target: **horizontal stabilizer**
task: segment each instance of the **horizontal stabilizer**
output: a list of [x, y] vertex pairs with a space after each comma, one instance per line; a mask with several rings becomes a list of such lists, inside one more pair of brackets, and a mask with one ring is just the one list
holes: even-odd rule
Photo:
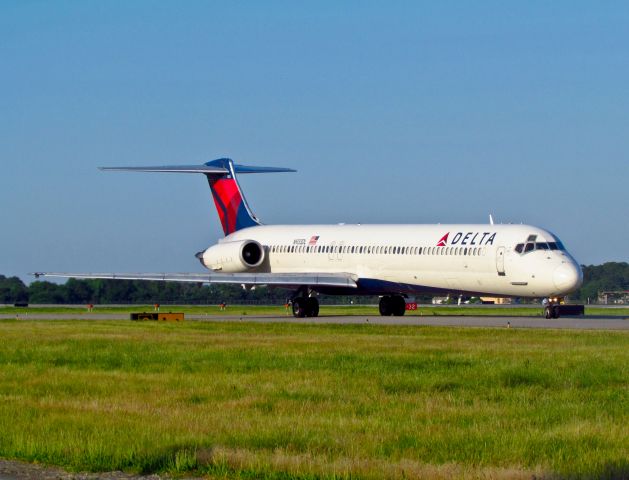
[[357, 288], [356, 280], [354, 276], [348, 273], [226, 273], [214, 274], [192, 273], [72, 273], [50, 272], [36, 272], [32, 274], [37, 278], [44, 277], [57, 277], [66, 278], [89, 279], [136, 280], [180, 282], [261, 285], [284, 286], [288, 287], [308, 285], [315, 286]]
[[267, 167], [249, 166], [234, 164], [234, 169], [235, 173], [241, 174], [258, 173], [282, 173], [289, 172], [293, 173], [297, 171], [289, 168], [277, 167]]
[[121, 171], [144, 172], [173, 173], [193, 173], [216, 174], [220, 175], [229, 173], [228, 169], [220, 167], [203, 165], [191, 165], [187, 166], [157, 166], [135, 167], [99, 167], [100, 170], [105, 171]]
[[[199, 165], [183, 165], [161, 166], [127, 167], [98, 167], [103, 171], [120, 171], [143, 172], [172, 173], [200, 173], [208, 175], [226, 175], [231, 173], [229, 167], [230, 159], [218, 159]], [[294, 169], [279, 167], [266, 167], [241, 165], [232, 163], [234, 173], [238, 174], [261, 173], [273, 173], [296, 172]]]
[[281, 167], [265, 167], [241, 165], [235, 164], [230, 158], [219, 158], [200, 165], [185, 165], [130, 167], [98, 167], [102, 170], [109, 171], [150, 172], [167, 173], [200, 173], [205, 175], [209, 184], [222, 227], [226, 236], [240, 229], [258, 226], [260, 222], [250, 209], [247, 203], [236, 178], [237, 174], [295, 172], [295, 170]]

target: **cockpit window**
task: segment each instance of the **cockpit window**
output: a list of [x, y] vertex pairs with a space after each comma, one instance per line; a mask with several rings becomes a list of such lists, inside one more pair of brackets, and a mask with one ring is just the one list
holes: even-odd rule
[[530, 242], [530, 241], [525, 244], [524, 243], [520, 243], [515, 246], [515, 250], [517, 253], [524, 254], [536, 250], [565, 250], [565, 248], [560, 241], [552, 242]]

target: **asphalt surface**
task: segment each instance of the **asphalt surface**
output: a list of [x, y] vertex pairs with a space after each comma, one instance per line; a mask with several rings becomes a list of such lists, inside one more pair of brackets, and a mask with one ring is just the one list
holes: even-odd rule
[[[517, 328], [560, 329], [585, 330], [629, 330], [629, 319], [621, 316], [600, 316], [564, 317], [557, 319], [546, 319], [542, 317], [504, 316], [416, 316], [390, 317], [355, 315], [339, 316], [322, 316], [315, 318], [298, 319], [291, 316], [250, 315], [244, 316], [226, 315], [222, 316], [212, 315], [187, 314], [185, 320], [223, 322], [243, 321], [265, 323], [301, 323], [324, 324], [366, 324], [389, 325], [420, 325], [452, 327], [494, 327]], [[1, 314], [0, 319], [11, 319], [64, 320], [129, 320], [129, 313], [101, 313], [61, 314], [29, 313], [27, 314]]]

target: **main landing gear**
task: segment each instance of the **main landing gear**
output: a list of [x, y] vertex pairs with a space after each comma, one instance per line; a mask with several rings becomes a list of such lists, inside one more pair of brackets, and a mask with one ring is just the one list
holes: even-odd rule
[[292, 300], [292, 306], [293, 316], [297, 318], [312, 317], [317, 317], [319, 313], [319, 304], [318, 300], [311, 292], [309, 293], [307, 289], [300, 289]]
[[382, 316], [403, 316], [406, 309], [406, 305], [404, 297], [400, 295], [393, 295], [391, 296], [385, 296], [381, 297], [379, 304], [379, 311]]

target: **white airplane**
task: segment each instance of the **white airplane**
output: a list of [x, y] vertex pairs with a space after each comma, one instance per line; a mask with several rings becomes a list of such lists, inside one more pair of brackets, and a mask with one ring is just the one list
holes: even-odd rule
[[[266, 285], [293, 289], [292, 302], [293, 314], [297, 317], [317, 317], [319, 310], [317, 294], [364, 295], [380, 295], [379, 308], [381, 315], [404, 315], [407, 297], [423, 293], [464, 295], [468, 296], [539, 297], [561, 298], [579, 288], [583, 278], [580, 266], [555, 235], [544, 229], [527, 225], [464, 224], [432, 225], [263, 225], [252, 213], [237, 182], [236, 174], [295, 171], [284, 168], [235, 165], [231, 159], [221, 158], [198, 166], [136, 167], [114, 167], [101, 169], [146, 172], [200, 173], [207, 177], [226, 238], [195, 255], [211, 273], [122, 273], [35, 273], [39, 276], [75, 278], [128, 279], [206, 283], [231, 283], [245, 286]], [[558, 300], [547, 307], [546, 316], [559, 317]]]

